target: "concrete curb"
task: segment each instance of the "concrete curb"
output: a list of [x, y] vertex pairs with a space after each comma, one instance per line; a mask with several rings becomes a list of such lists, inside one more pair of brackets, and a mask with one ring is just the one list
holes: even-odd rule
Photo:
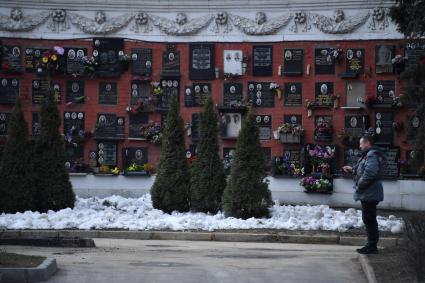
[[[365, 236], [347, 236], [335, 234], [305, 233], [295, 232], [291, 233], [281, 232], [272, 233], [256, 232], [208, 232], [202, 231], [198, 232], [172, 231], [115, 231], [93, 230], [5, 230], [0, 232], [1, 238], [30, 238], [37, 237], [56, 238], [67, 237], [72, 238], [76, 237], [83, 238], [103, 238], [124, 239], [147, 240], [175, 240], [198, 241], [215, 241], [238, 242], [270, 242], [291, 243], [314, 244], [336, 244], [358, 246], [362, 246], [365, 241]], [[385, 247], [398, 245], [399, 239], [394, 237], [381, 237], [379, 245]]]
[[0, 282], [34, 282], [45, 281], [49, 279], [57, 270], [56, 258], [48, 257], [38, 266], [34, 268], [0, 268], [1, 277], [2, 281]]
[[370, 264], [368, 259], [366, 255], [360, 254], [359, 254], [358, 258], [361, 265], [363, 271], [366, 276], [368, 283], [377, 283], [377, 281], [373, 267]]

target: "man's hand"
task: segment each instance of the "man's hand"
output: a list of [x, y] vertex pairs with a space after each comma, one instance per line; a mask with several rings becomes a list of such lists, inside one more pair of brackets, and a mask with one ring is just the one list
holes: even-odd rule
[[352, 173], [353, 170], [351, 166], [345, 165], [347, 166], [343, 166], [342, 169], [344, 172], [348, 173]]

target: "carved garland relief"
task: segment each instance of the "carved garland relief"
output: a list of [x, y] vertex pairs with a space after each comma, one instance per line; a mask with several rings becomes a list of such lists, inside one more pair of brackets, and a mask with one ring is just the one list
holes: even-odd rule
[[176, 36], [191, 35], [197, 34], [209, 25], [212, 32], [227, 34], [235, 28], [246, 35], [272, 35], [292, 23], [288, 29], [293, 32], [306, 32], [310, 30], [312, 25], [322, 32], [328, 34], [343, 34], [352, 32], [369, 21], [368, 28], [373, 31], [386, 29], [389, 25], [388, 9], [379, 7], [369, 11], [360, 11], [356, 15], [348, 16], [340, 9], [334, 11], [334, 15], [330, 17], [324, 15], [303, 11], [290, 12], [268, 19], [264, 12], [257, 12], [254, 19], [249, 18], [223, 11], [218, 12], [214, 15], [209, 14], [195, 18], [189, 19], [186, 13], [181, 12], [177, 14], [174, 20], [161, 16], [141, 11], [112, 17], [108, 17], [104, 11], [97, 11], [93, 18], [60, 9], [25, 15], [20, 8], [12, 8], [9, 16], [0, 14], [0, 30], [15, 32], [30, 31], [47, 22], [47, 29], [57, 33], [70, 29], [71, 24], [86, 34], [111, 34], [123, 29], [133, 21], [130, 30], [136, 33], [151, 33], [154, 26], [164, 34]]

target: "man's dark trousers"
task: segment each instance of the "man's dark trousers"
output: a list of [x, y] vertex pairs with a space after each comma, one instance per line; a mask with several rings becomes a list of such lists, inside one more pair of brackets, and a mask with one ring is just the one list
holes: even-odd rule
[[367, 202], [363, 201], [361, 202], [362, 206], [362, 219], [365, 225], [367, 234], [368, 242], [368, 246], [372, 247], [376, 247], [379, 240], [379, 236], [378, 225], [376, 217], [376, 211], [377, 211], [376, 207], [378, 203], [378, 201]]

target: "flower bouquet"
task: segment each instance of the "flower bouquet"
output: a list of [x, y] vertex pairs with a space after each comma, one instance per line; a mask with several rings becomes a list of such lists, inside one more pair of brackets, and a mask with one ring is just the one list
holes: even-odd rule
[[64, 48], [63, 48], [59, 46], [54, 46], [53, 49], [46, 51], [42, 54], [41, 60], [36, 64], [36, 68], [37, 74], [42, 75], [49, 73], [50, 74], [54, 74], [58, 73], [63, 72], [64, 61], [63, 56], [64, 52]]
[[332, 183], [329, 179], [325, 178], [316, 178], [312, 176], [308, 176], [306, 177], [305, 177], [301, 180], [300, 185], [304, 187], [304, 192], [309, 193], [331, 193], [333, 189], [333, 187]]
[[162, 140], [162, 128], [158, 123], [151, 121], [146, 125], [144, 125], [140, 128], [141, 134], [145, 139], [154, 144], [161, 144]]
[[281, 143], [300, 143], [301, 141], [301, 137], [304, 131], [304, 130], [301, 125], [297, 124], [287, 123], [283, 123], [285, 124], [280, 125], [277, 130], [279, 134], [279, 139]]

